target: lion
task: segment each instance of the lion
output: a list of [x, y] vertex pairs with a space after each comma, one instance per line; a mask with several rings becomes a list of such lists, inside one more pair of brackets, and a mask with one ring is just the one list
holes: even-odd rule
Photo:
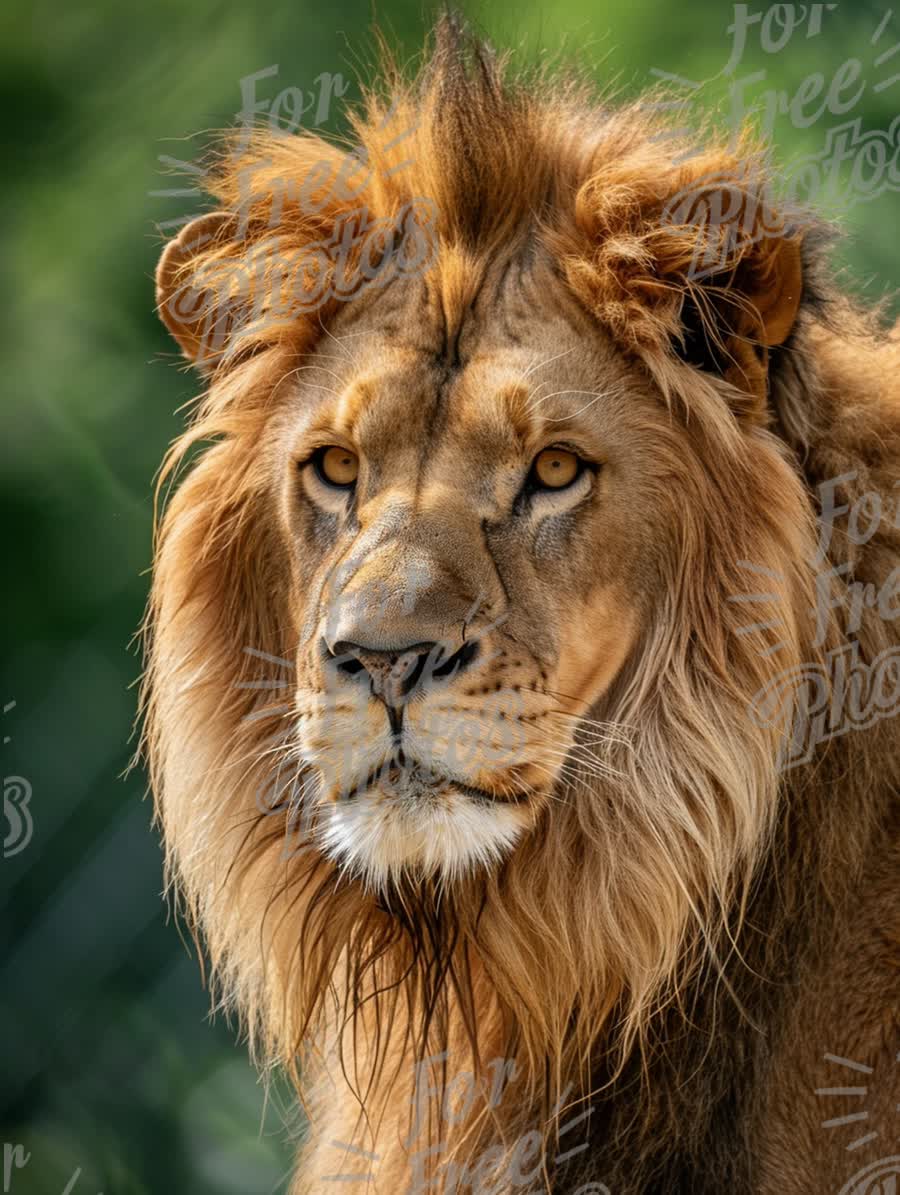
[[215, 1005], [240, 1019], [255, 1059], [292, 1077], [308, 1121], [291, 1191], [320, 1195], [338, 1183], [369, 1192], [746, 1193], [860, 1191], [897, 1169], [888, 1137], [897, 1098], [891, 1070], [898, 1048], [897, 794], [900, 789], [900, 338], [831, 281], [828, 230], [808, 213], [776, 205], [765, 153], [749, 134], [696, 148], [667, 137], [658, 105], [601, 102], [567, 74], [520, 72], [447, 16], [416, 79], [390, 67], [354, 116], [355, 144], [264, 132], [218, 151], [209, 176], [214, 205], [166, 245], [157, 270], [158, 312], [206, 387], [161, 471], [168, 495], [155, 546], [144, 697], [145, 745], [173, 892], [208, 956]]

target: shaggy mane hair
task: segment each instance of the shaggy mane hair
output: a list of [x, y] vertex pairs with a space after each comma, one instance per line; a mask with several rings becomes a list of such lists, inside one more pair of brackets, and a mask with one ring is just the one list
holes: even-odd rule
[[[900, 346], [832, 287], [823, 262], [825, 233], [806, 214], [767, 210], [771, 174], [760, 146], [715, 140], [689, 159], [649, 104], [599, 106], [585, 84], [538, 75], [509, 80], [506, 64], [447, 17], [424, 69], [412, 83], [391, 66], [352, 122], [360, 149], [345, 196], [324, 184], [314, 206], [296, 199], [310, 172], [347, 169], [347, 148], [304, 133], [225, 143], [209, 175], [216, 210], [183, 234], [160, 268], [160, 308], [210, 383], [164, 463], [161, 486], [191, 462], [167, 503], [156, 545], [144, 701], [145, 745], [174, 892], [208, 952], [218, 1005], [238, 1014], [260, 1062], [287, 1067], [307, 1103], [315, 1142], [330, 1135], [379, 1153], [376, 1190], [403, 1190], [415, 1061], [442, 1055], [443, 1082], [468, 1065], [477, 1076], [497, 1057], [515, 1061], [515, 1097], [475, 1111], [448, 1135], [449, 1153], [461, 1160], [499, 1142], [498, 1169], [522, 1135], [537, 1126], [545, 1137], [547, 1188], [561, 1192], [598, 1173], [613, 1191], [752, 1190], [749, 1135], [787, 1018], [785, 993], [816, 974], [838, 938], [848, 900], [896, 817], [898, 730], [890, 719], [829, 742], [804, 766], [779, 770], [784, 719], [752, 717], [755, 699], [785, 670], [816, 667], [847, 638], [835, 610], [822, 643], [815, 640], [817, 483], [851, 471], [841, 496], [891, 492], [900, 462], [900, 405], [896, 380]], [[502, 866], [446, 886], [410, 879], [378, 897], [322, 855], [298, 815], [288, 700], [279, 698], [298, 635], [286, 552], [269, 515], [264, 430], [279, 411], [289, 378], [340, 307], [337, 298], [279, 319], [284, 259], [328, 238], [360, 205], [388, 224], [423, 199], [449, 336], [465, 315], [486, 262], [511, 245], [549, 247], [570, 292], [657, 385], [675, 418], [691, 420], [707, 466], [686, 503], [681, 542], [672, 546], [671, 585], [638, 660], [609, 695], [603, 718], [630, 730], [607, 743], [608, 773], [586, 774]], [[898, 561], [898, 529], [886, 521], [863, 548], [836, 533], [826, 565], [851, 562], [851, 577], [882, 584]], [[564, 1120], [589, 1107], [594, 1172], [582, 1156], [553, 1165]], [[897, 644], [897, 624], [866, 610], [856, 639], [864, 661]], [[342, 1163], [313, 1143], [295, 1189], [317, 1191]], [[801, 284], [795, 319], [764, 329], [765, 297]], [[746, 561], [764, 569], [767, 598], [751, 607], [761, 629], [744, 634], [749, 611], [729, 599], [760, 587]], [[735, 218], [719, 224], [697, 214], [725, 196]], [[433, 1137], [441, 1117], [440, 1077], [426, 1107]], [[338, 1072], [354, 1098], [338, 1100], [329, 1072]], [[242, 273], [223, 315], [222, 284]], [[716, 270], [698, 278], [696, 261], [715, 260]], [[694, 196], [674, 220], [673, 199]]]

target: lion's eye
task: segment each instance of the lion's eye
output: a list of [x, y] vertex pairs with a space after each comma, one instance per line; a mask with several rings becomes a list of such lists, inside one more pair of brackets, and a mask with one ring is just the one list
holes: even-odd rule
[[359, 470], [359, 459], [356, 454], [349, 450], [338, 446], [329, 446], [319, 450], [314, 457], [315, 468], [321, 480], [330, 486], [348, 488], [356, 482]]
[[548, 448], [539, 453], [533, 463], [531, 472], [534, 485], [544, 488], [556, 490], [564, 488], [572, 484], [580, 474], [582, 465], [578, 456], [573, 452], [560, 448]]

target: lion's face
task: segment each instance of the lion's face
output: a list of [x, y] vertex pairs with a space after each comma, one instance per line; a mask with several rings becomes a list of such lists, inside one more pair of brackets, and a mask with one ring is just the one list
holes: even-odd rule
[[291, 398], [274, 424], [271, 451], [279, 524], [293, 571], [292, 600], [298, 633], [294, 719], [298, 751], [317, 779], [308, 789], [321, 813], [318, 835], [327, 852], [376, 883], [402, 867], [452, 874], [504, 852], [533, 820], [563, 771], [579, 725], [594, 747], [604, 740], [597, 709], [635, 644], [660, 571], [658, 562], [673, 546], [679, 475], [690, 462], [690, 442], [672, 426], [661, 401], [565, 297], [548, 270], [525, 270], [515, 261], [489, 274], [447, 360], [442, 319], [423, 281], [398, 281], [378, 301], [349, 308], [293, 380]]

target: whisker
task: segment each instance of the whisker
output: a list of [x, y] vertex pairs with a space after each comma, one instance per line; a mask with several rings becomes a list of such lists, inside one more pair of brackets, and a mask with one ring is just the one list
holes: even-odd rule
[[332, 370], [316, 363], [296, 367], [291, 373], [285, 376], [293, 376], [302, 372], [310, 370], [325, 372], [337, 380], [340, 384], [345, 384], [346, 378]]
[[526, 378], [537, 369], [545, 367], [554, 361], [558, 360], [574, 351], [574, 345], [572, 348], [535, 364], [531, 366], [520, 375], [522, 380]]
[[305, 381], [303, 385], [309, 388], [318, 389], [339, 399], [342, 397], [339, 391], [335, 390], [334, 388]]
[[527, 408], [529, 412], [533, 412], [539, 405], [555, 397], [570, 394], [576, 394], [590, 395], [592, 400], [577, 411], [573, 413], [558, 417], [547, 417], [547, 422], [562, 422], [581, 414], [602, 399], [616, 396], [622, 392], [621, 386], [603, 392], [580, 390], [561, 390], [533, 399]]
[[[602, 780], [624, 780], [624, 773], [599, 761], [580, 759], [568, 762], [570, 756], [565, 756], [560, 764], [560, 771], [566, 774], [584, 780], [587, 776]], [[551, 751], [549, 755], [559, 757], [561, 753], [555, 753]]]

